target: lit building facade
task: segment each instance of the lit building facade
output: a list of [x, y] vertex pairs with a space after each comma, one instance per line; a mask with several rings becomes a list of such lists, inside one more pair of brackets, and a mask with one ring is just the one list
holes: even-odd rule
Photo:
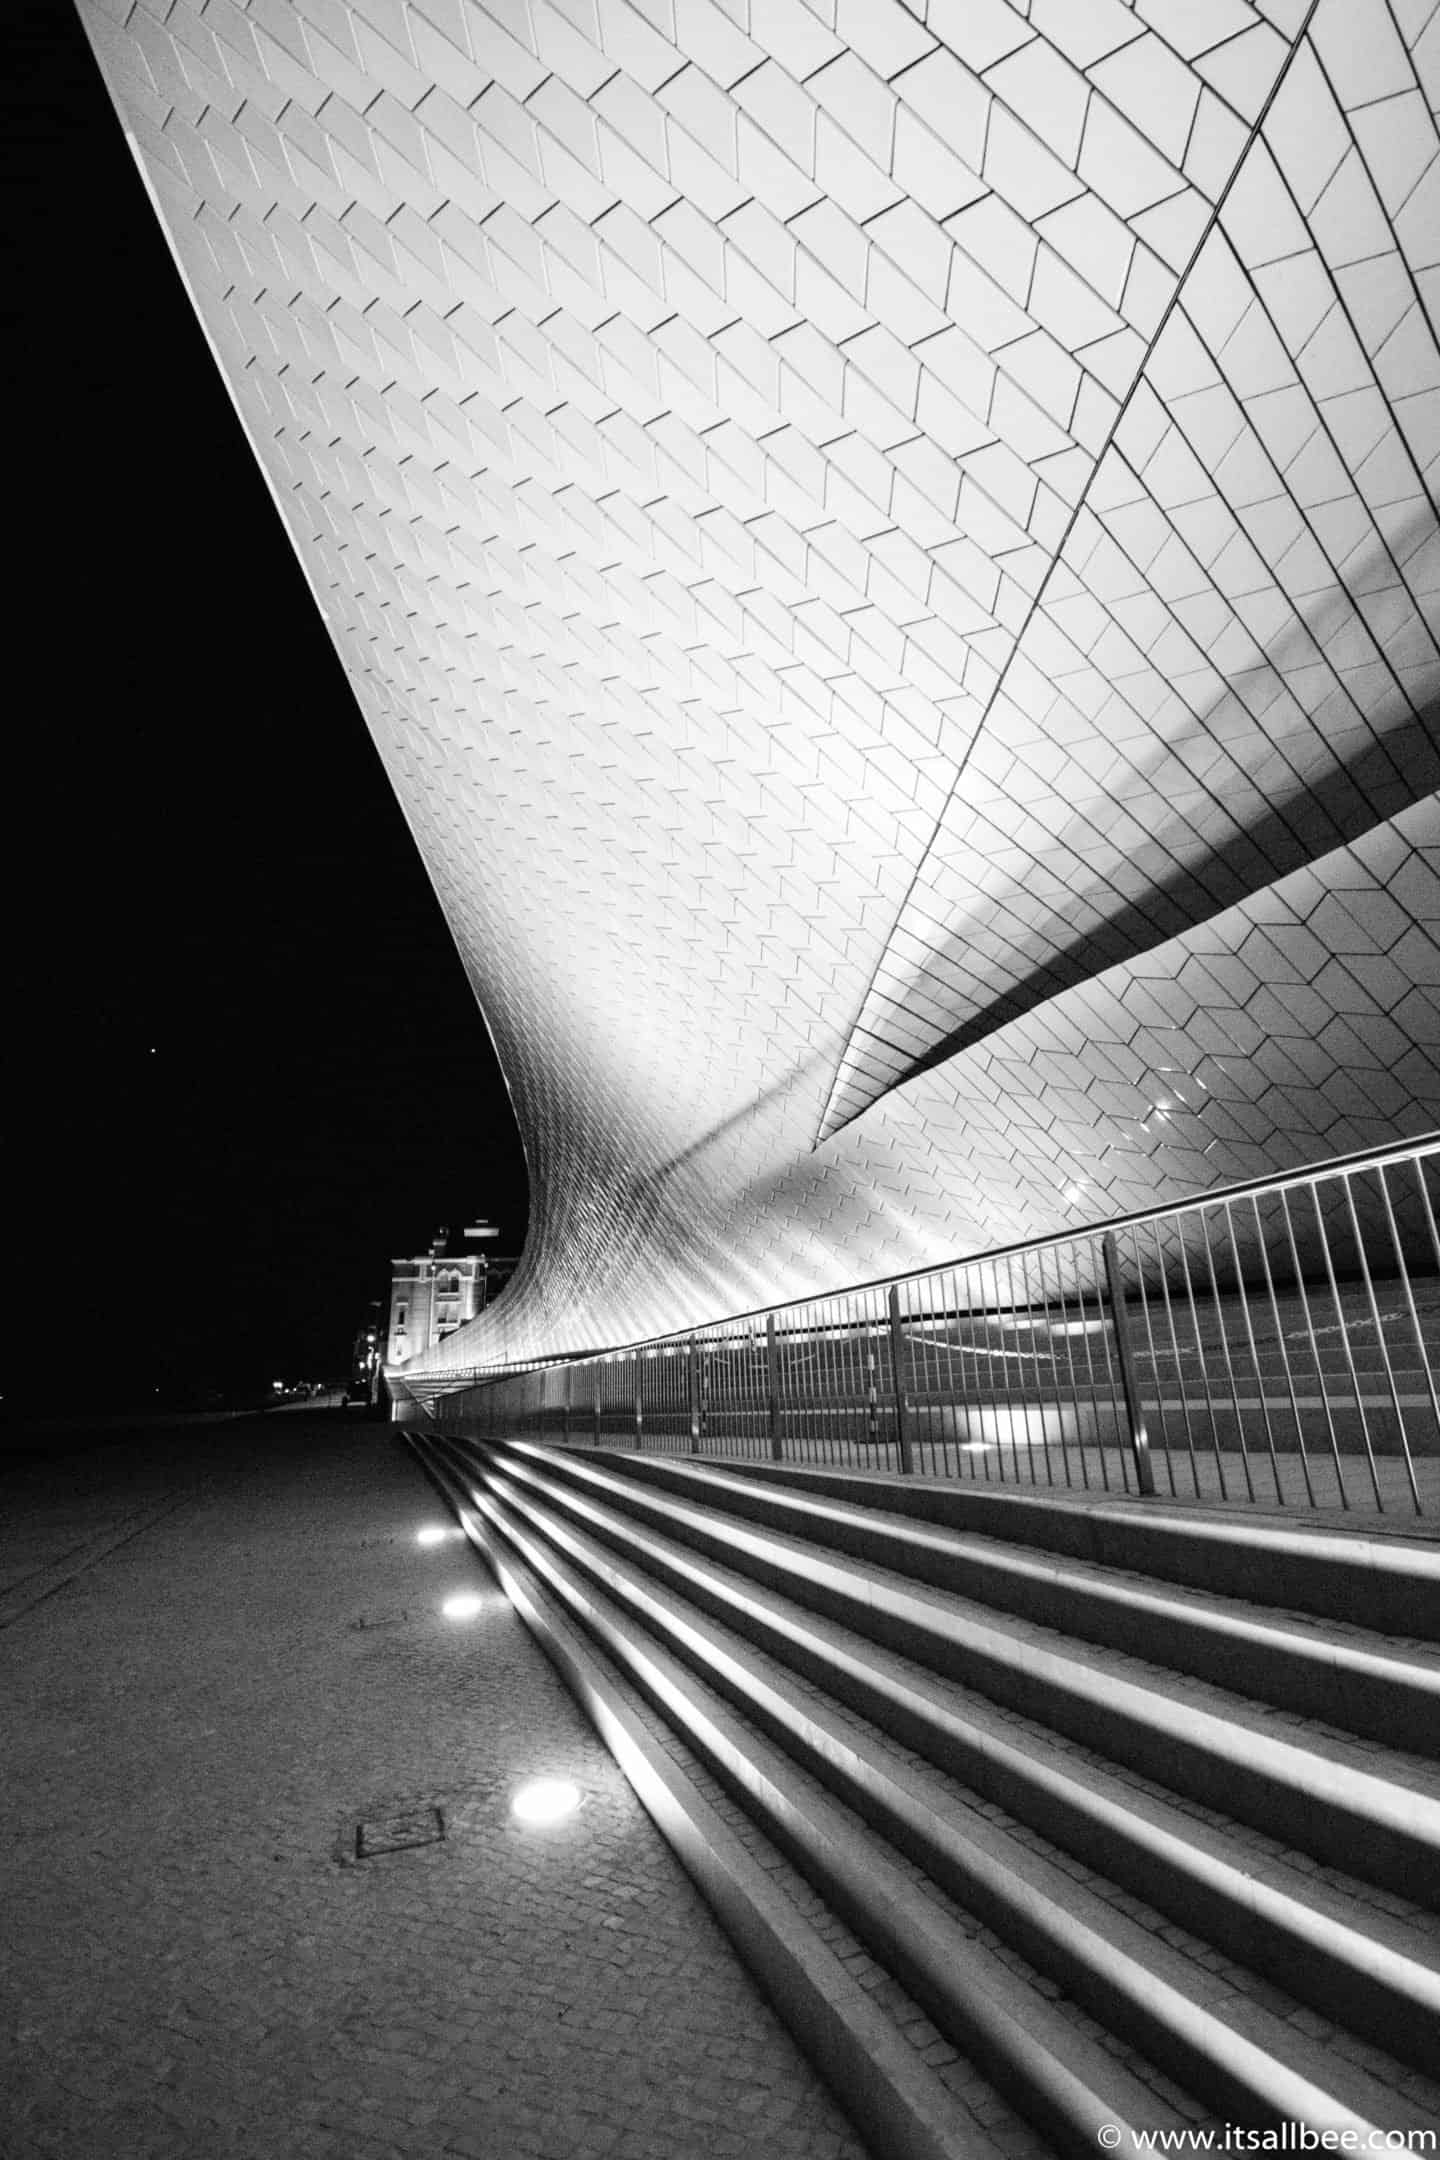
[[404, 1356], [449, 1370], [619, 1342], [1373, 1147], [1440, 1125], [1440, 939], [1436, 463], [1440, 450], [1440, 167], [1436, 17], [1410, 0], [916, 0], [490, 0], [307, 0], [255, 9], [82, 1], [81, 11], [181, 272], [443, 903], [508, 1077], [532, 1175], [532, 1226], [522, 1268], [497, 1308], [418, 1349], [419, 1276], [405, 1308]]
[[396, 1367], [425, 1356], [475, 1318], [484, 1304], [485, 1259], [474, 1255], [447, 1256], [443, 1232], [423, 1257], [394, 1259], [385, 1358], [386, 1365]]

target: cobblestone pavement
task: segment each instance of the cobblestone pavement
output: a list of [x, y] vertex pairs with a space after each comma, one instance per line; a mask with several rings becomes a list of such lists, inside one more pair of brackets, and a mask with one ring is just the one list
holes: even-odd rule
[[[420, 2160], [687, 2160], [687, 2156], [863, 2160], [862, 2146], [755, 1990], [669, 1849], [501, 1594], [462, 1542], [418, 1548], [414, 1532], [442, 1514], [386, 1427], [319, 1417], [262, 1421], [106, 1450], [18, 1474], [0, 1581], [9, 1584], [0, 1703], [7, 1741], [0, 1889], [11, 1953], [0, 1987], [5, 2052], [0, 2140], [4, 2160]], [[512, 1791], [530, 1773], [571, 1775], [586, 1801], [563, 1827], [526, 1831], [508, 1813]], [[435, 1807], [445, 1823], [441, 1841], [357, 1860], [356, 1825]], [[463, 1623], [439, 1615], [445, 1595], [477, 1590], [482, 1609]]]

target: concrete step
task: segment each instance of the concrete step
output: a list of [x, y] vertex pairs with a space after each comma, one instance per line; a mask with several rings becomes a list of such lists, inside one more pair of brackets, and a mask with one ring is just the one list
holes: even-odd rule
[[1347, 1621], [1384, 1635], [1440, 1641], [1440, 1540], [1368, 1521], [1363, 1529], [1337, 1531], [1294, 1517], [1253, 1520], [1199, 1506], [1094, 1494], [1018, 1491], [975, 1483], [746, 1460], [702, 1464], [614, 1449], [594, 1452], [624, 1474], [674, 1485], [677, 1473], [694, 1467], [763, 1485], [848, 1501], [875, 1511], [1076, 1558], [1259, 1605]]
[[[522, 1478], [491, 1460], [472, 1490], [487, 1518], [577, 1606], [610, 1607], [606, 1645], [652, 1685], [683, 1732], [724, 1730], [717, 1762], [756, 1807], [773, 1812], [783, 1841], [877, 1955], [885, 1955], [958, 2044], [962, 2041], [1061, 2149], [1093, 2148], [1098, 2120], [1163, 2129], [1175, 2100], [1153, 2082], [1155, 2068], [1219, 2119], [1300, 2119], [1330, 2130], [1361, 2130], [1395, 2120], [1397, 2091], [1291, 2021], [1301, 2007], [1205, 1956], [1208, 1948], [1132, 1902], [1101, 1891], [1053, 1852], [996, 1820], [993, 1808], [803, 1678], [789, 1660], [756, 1648], [749, 1608], [754, 1586], [734, 1576], [734, 1611], [745, 1618], [745, 1633], [716, 1622], [662, 1578], [665, 1561], [691, 1591], [693, 1554], [647, 1533], [650, 1567], [596, 1535], [598, 1511], [624, 1536], [624, 1518], [544, 1476], [531, 1459]], [[1027, 2038], [976, 2028], [976, 1990]], [[975, 1925], [992, 1930], [1009, 1986], [974, 1951]], [[946, 1999], [945, 1974], [963, 1977], [963, 2001]], [[943, 1919], [972, 1944], [966, 1964]]]
[[1140, 1787], [1131, 1771], [1119, 1775], [1091, 1750], [1060, 1749], [1055, 1732], [999, 1712], [982, 1698], [757, 1584], [527, 1466], [518, 1478], [498, 1460], [486, 1472], [487, 1482], [513, 1509], [543, 1503], [552, 1535], [560, 1514], [580, 1533], [603, 1541], [620, 1566], [640, 1570], [713, 1618], [742, 1631], [760, 1653], [782, 1659], [799, 1682], [822, 1690], [979, 1795], [984, 1805], [1004, 1807], [1017, 1823], [1226, 1952], [1298, 1993], [1311, 2008], [1423, 2067], [1431, 2060], [1440, 2010], [1440, 1982], [1425, 1914], [1414, 1908], [1402, 1919], [1356, 1881], [1340, 1887], [1296, 1868], [1283, 1851], [1223, 1823], [1200, 1821], [1153, 1785]]
[[487, 1480], [488, 1493], [502, 1501], [499, 1519], [513, 1525], [516, 1515], [592, 1579], [639, 1626], [677, 1653], [812, 1777], [836, 1795], [959, 1905], [1117, 2037], [1228, 2118], [1243, 2118], [1265, 2108], [1338, 2127], [1386, 2120], [1397, 2103], [1393, 2084], [1378, 2083], [1292, 2021], [1301, 2006], [1261, 1987], [1236, 1967], [1203, 1962], [1207, 1945], [1068, 1867], [1033, 1838], [1022, 1838], [973, 1794], [801, 1680], [787, 1663], [757, 1652], [748, 1636], [707, 1621], [686, 1601], [609, 1556], [603, 1547], [524, 1495], [514, 1508], [504, 1479]]
[[[1440, 2025], [1440, 1975], [1416, 1892], [1440, 1893], [1440, 1793], [1426, 1763], [1268, 1703], [1275, 1689], [1308, 1688], [1311, 1710], [1329, 1708], [1319, 1679], [1327, 1660], [1339, 1674], [1334, 1695], [1354, 1710], [1367, 1675], [1396, 1707], [1429, 1709], [1425, 1653], [1347, 1626], [1220, 1599], [1213, 1610], [1184, 1586], [1050, 1554], [1042, 1542], [926, 1523], [798, 1479], [432, 1434], [420, 1443], [466, 1523], [498, 1551], [513, 1553], [625, 1671], [948, 2039], [1058, 2150], [1093, 2150], [1101, 2121], [1138, 2133], [1187, 2122], [1300, 2120], [1322, 2129], [1381, 2128], [1440, 2106], [1440, 2093], [1402, 2065], [1430, 2066]], [[1255, 1698], [1147, 1656], [1160, 1643], [1177, 1657], [1269, 1690]], [[1297, 1572], [1313, 1593], [1344, 1587], [1348, 1565], [1336, 1554]], [[1089, 1533], [1130, 1549], [1123, 1507]], [[1130, 1654], [1143, 1629], [1147, 1661]]]
[[594, 1722], [643, 1802], [710, 1903], [757, 1982], [828, 2082], [877, 2156], [892, 2160], [1041, 2160], [1053, 2149], [936, 2027], [913, 1997], [877, 1962], [626, 1673], [576, 1612], [471, 1497], [471, 1483], [414, 1434], [409, 1439], [422, 1466]]
[[1092, 1746], [1193, 1802], [1246, 1821], [1316, 1859], [1411, 1898], [1440, 1902], [1440, 1782], [1430, 1764], [1392, 1750], [1377, 1770], [1375, 1745], [1308, 1721], [1285, 1719], [1207, 1681], [1170, 1671], [1125, 1651], [1085, 1645], [1028, 1619], [1000, 1614], [954, 1592], [939, 1592], [900, 1573], [725, 1513], [724, 1485], [706, 1477], [701, 1484], [716, 1506], [663, 1491], [584, 1457], [491, 1443], [512, 1472], [586, 1490], [803, 1606], [1050, 1728]]
[[[873, 1507], [695, 1467], [616, 1456], [609, 1470], [698, 1505], [765, 1525], [1086, 1641], [1143, 1653], [1146, 1660], [1213, 1681], [1233, 1692], [1388, 1743], [1403, 1732], [1410, 1752], [1440, 1754], [1440, 1661], [1417, 1642], [1403, 1648], [1349, 1620], [1258, 1613], [1246, 1600], [1183, 1588], [1087, 1560], [1061, 1561], [1018, 1544], [890, 1518]], [[583, 1479], [602, 1474], [585, 1458], [566, 1473]], [[1440, 1553], [1435, 1552], [1435, 1593], [1440, 1598]]]
[[613, 1599], [544, 1535], [485, 1489], [477, 1500], [491, 1533], [504, 1538], [664, 1714], [671, 1725], [733, 1792], [870, 1952], [924, 2008], [935, 2024], [1041, 2132], [1052, 2150], [1093, 2157], [1101, 2124], [1119, 2125], [1123, 2150], [1139, 2152], [1139, 2135], [1155, 2127], [1174, 2130], [1209, 2117], [1136, 2057], [1036, 1979], [917, 1869], [904, 1863], [854, 1810], [843, 1805], [639, 1621], [632, 1608]]

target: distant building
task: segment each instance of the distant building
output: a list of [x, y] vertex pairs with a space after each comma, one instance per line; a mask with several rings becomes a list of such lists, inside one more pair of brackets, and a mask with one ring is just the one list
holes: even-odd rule
[[383, 1318], [382, 1300], [376, 1299], [369, 1304], [364, 1322], [355, 1334], [345, 1400], [348, 1404], [361, 1403], [373, 1406], [379, 1401]]
[[484, 1307], [486, 1264], [484, 1255], [447, 1255], [448, 1230], [441, 1229], [426, 1255], [415, 1258], [399, 1258], [392, 1260], [392, 1282], [386, 1363], [395, 1366], [424, 1353], [475, 1316]]

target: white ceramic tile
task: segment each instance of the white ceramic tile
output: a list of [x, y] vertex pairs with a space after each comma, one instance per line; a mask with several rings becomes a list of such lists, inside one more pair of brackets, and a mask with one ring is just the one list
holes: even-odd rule
[[[628, 1336], [1054, 1227], [1060, 1162], [1091, 1217], [1438, 1121], [1436, 874], [1414, 850], [1438, 824], [1398, 771], [1360, 786], [1348, 769], [1435, 697], [1440, 362], [1432, 334], [1440, 161], [1416, 75], [1431, 66], [1422, 10], [1325, 0], [1305, 41], [1289, 0], [1039, 0], [722, 7], [717, 0], [522, 0], [407, 10], [384, 0], [114, 14], [92, 0], [81, 10], [484, 1005], [511, 1084], [537, 1186], [524, 1276], [492, 1315], [437, 1354], [450, 1367]], [[968, 1046], [917, 1079], [909, 1068], [962, 1033]], [[1260, 144], [1245, 133], [1289, 63]]]

